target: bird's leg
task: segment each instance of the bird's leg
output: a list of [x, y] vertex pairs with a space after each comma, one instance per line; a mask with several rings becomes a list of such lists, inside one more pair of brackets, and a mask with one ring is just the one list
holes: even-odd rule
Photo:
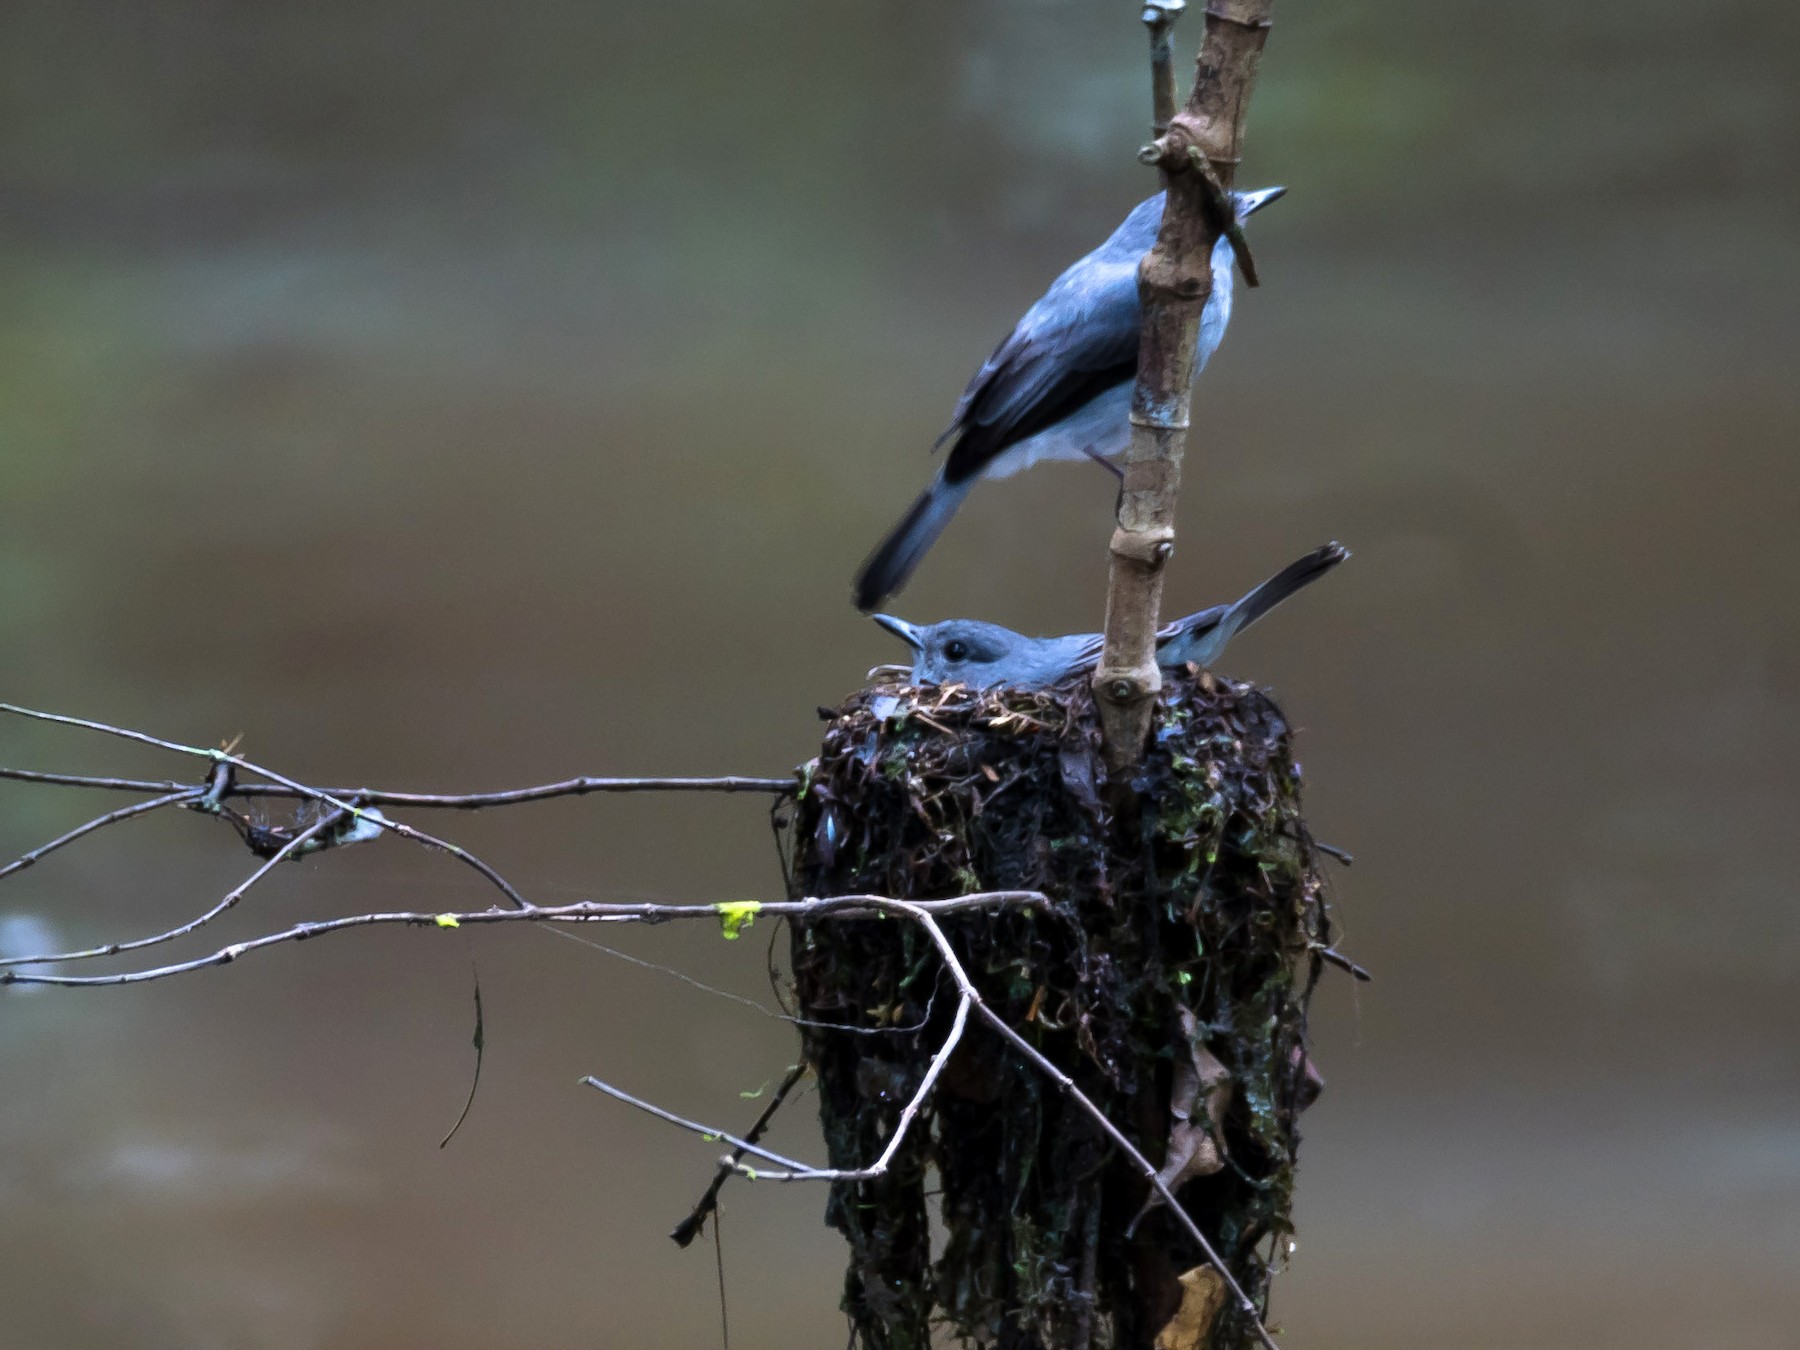
[[1091, 446], [1086, 446], [1082, 452], [1115, 477], [1122, 486], [1125, 476], [1123, 468], [1114, 463]]
[[1097, 464], [1106, 470], [1116, 478], [1118, 488], [1115, 500], [1115, 519], [1122, 508], [1125, 476], [1124, 470], [1090, 446], [1084, 446], [1084, 453]]

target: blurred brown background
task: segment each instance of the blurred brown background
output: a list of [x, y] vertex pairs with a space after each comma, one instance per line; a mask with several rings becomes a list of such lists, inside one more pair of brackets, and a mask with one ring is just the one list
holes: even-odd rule
[[[898, 650], [846, 602], [852, 568], [931, 470], [927, 451], [966, 375], [1048, 280], [1147, 192], [1143, 39], [1130, 4], [321, 0], [10, 0], [0, 36], [0, 697], [209, 743], [243, 732], [247, 751], [304, 778], [444, 790], [518, 785], [579, 772], [780, 772], [812, 753], [815, 713]], [[1339, 885], [1347, 945], [1379, 983], [1330, 982], [1315, 1016], [1330, 1088], [1307, 1122], [1296, 1259], [1276, 1306], [1295, 1348], [1791, 1347], [1800, 1313], [1800, 923], [1790, 851], [1800, 803], [1800, 618], [1790, 524], [1799, 502], [1800, 17], [1779, 3], [1282, 3], [1255, 101], [1243, 182], [1293, 188], [1254, 228], [1263, 274], [1204, 384], [1171, 602], [1198, 608], [1333, 536], [1357, 559], [1233, 649], [1228, 673], [1271, 684], [1299, 727], [1316, 831], [1359, 855]], [[782, 1023], [541, 932], [357, 934], [138, 990], [0, 991], [0, 1334], [8, 1346], [196, 1348], [716, 1346], [713, 1256], [663, 1237], [703, 1185], [716, 1151], [574, 1086], [589, 1071], [694, 1114], [735, 1122], [793, 1051]], [[544, 899], [770, 897], [779, 883], [760, 800], [575, 801], [439, 824]], [[1099, 623], [1112, 490], [1101, 474], [1069, 466], [978, 492], [897, 608], [1062, 632]], [[223, 892], [250, 864], [215, 824], [188, 815], [129, 825], [0, 886], [0, 942], [9, 950], [154, 932]], [[736, 1347], [839, 1346], [841, 1249], [814, 1189], [729, 1190], [724, 1228]], [[472, 907], [487, 897], [466, 871], [391, 841], [287, 868], [227, 931], [372, 906]], [[633, 952], [760, 998], [766, 924], [735, 945], [695, 928], [607, 934]], [[7, 720], [0, 763], [97, 771], [180, 771], [149, 752]], [[0, 785], [0, 844], [9, 857], [101, 808], [85, 793]], [[468, 1086], [470, 954], [479, 958], [488, 1015], [485, 1080], [464, 1132], [437, 1150]], [[777, 1144], [819, 1154], [805, 1100]]]

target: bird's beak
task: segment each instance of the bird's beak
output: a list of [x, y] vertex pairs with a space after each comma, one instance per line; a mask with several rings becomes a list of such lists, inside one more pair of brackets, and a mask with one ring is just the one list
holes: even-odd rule
[[1239, 218], [1243, 220], [1286, 194], [1287, 190], [1284, 186], [1276, 186], [1267, 188], [1239, 193]]
[[923, 650], [923, 642], [915, 625], [888, 614], [877, 613], [871, 616], [874, 622], [895, 635], [914, 649]]

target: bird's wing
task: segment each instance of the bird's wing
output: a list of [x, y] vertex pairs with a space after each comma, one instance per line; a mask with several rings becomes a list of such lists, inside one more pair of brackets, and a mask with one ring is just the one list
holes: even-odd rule
[[946, 480], [959, 483], [979, 474], [1007, 447], [1051, 426], [1108, 389], [1135, 376], [1139, 341], [1139, 310], [1136, 273], [1138, 256], [1118, 259], [1095, 252], [1071, 267], [1028, 312], [978, 371], [962, 395], [943, 439], [956, 438], [945, 467]]
[[1017, 682], [1033, 687], [1046, 687], [1093, 663], [1100, 653], [1100, 637], [1096, 634], [1075, 634], [1052, 638], [1033, 639], [1021, 669], [1024, 676]]
[[[1217, 605], [1170, 622], [1159, 629], [1155, 640], [1161, 653], [1175, 640], [1196, 632], [1203, 632], [1217, 625], [1226, 612], [1227, 606]], [[1103, 653], [1104, 639], [1102, 634], [1092, 633], [1070, 636], [1057, 640], [1065, 645], [1066, 656], [1065, 673], [1096, 662]]]
[[1157, 644], [1160, 649], [1177, 638], [1209, 630], [1217, 625], [1227, 612], [1228, 606], [1216, 605], [1170, 622], [1158, 630]]

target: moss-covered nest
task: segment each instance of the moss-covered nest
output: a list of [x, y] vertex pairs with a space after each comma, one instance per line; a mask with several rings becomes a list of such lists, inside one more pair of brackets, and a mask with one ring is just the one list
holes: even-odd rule
[[[1299, 1112], [1317, 1089], [1306, 1054], [1306, 1008], [1330, 935], [1315, 851], [1300, 814], [1299, 777], [1281, 711], [1258, 689], [1192, 673], [1167, 680], [1150, 749], [1128, 784], [1107, 783], [1087, 683], [1034, 692], [872, 686], [834, 712], [797, 808], [791, 878], [795, 894], [877, 893], [922, 899], [996, 889], [1041, 889], [1048, 907], [947, 917], [943, 924], [985, 998], [1080, 1084], [1154, 1163], [1169, 1150], [1171, 1083], [1210, 1054], [1230, 1075], [1229, 1094], [1213, 1094], [1223, 1167], [1182, 1182], [1179, 1197], [1259, 1304], [1287, 1253]], [[949, 1339], [986, 1347], [1147, 1347], [1179, 1305], [1179, 1275], [1204, 1259], [1168, 1214], [1153, 1208], [1128, 1236], [1150, 1188], [1066, 1097], [992, 1033], [974, 1023], [891, 1173], [877, 1182], [835, 1188], [826, 1215], [852, 1248], [843, 1302], [859, 1343], [873, 1350], [912, 1350]], [[943, 1038], [957, 1000], [925, 935], [906, 921], [871, 919], [796, 924], [791, 955], [802, 1016], [806, 1052], [818, 1075], [821, 1113], [832, 1165], [852, 1169], [873, 1160]], [[1209, 1338], [1216, 1348], [1246, 1344], [1251, 1328], [1229, 1307]]]

